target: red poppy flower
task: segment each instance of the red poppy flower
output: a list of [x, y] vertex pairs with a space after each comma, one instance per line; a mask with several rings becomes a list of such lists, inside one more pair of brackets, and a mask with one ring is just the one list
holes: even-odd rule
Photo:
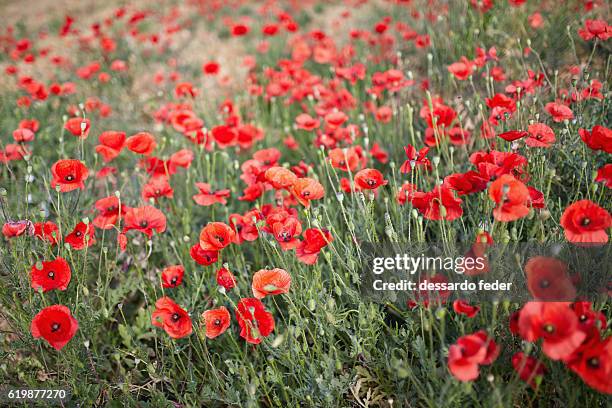
[[35, 134], [29, 129], [24, 129], [20, 128], [13, 131], [13, 139], [18, 143], [24, 143], [31, 142], [34, 140]]
[[453, 309], [456, 313], [465, 315], [469, 318], [474, 318], [480, 309], [480, 307], [471, 305], [465, 300], [458, 299], [453, 302]]
[[513, 221], [526, 216], [529, 212], [528, 204], [529, 192], [527, 188], [523, 183], [516, 179], [511, 175], [505, 174], [492, 183], [489, 188], [489, 196], [497, 205], [493, 212], [494, 218], [499, 221], [506, 222]]
[[594, 150], [602, 150], [608, 153], [612, 154], [612, 130], [600, 125], [595, 125], [590, 132], [584, 129], [579, 129], [579, 134], [584, 143], [590, 148]]
[[203, 322], [206, 328], [205, 334], [207, 338], [211, 339], [215, 338], [225, 332], [229, 328], [231, 321], [230, 313], [225, 307], [221, 306], [221, 307], [203, 312], [202, 317]]
[[154, 137], [150, 133], [144, 132], [140, 132], [131, 136], [126, 140], [125, 144], [128, 149], [133, 152], [147, 156], [151, 154], [155, 149], [157, 145]]
[[253, 159], [260, 163], [263, 170], [266, 170], [277, 165], [281, 157], [281, 153], [278, 149], [274, 148], [270, 148], [268, 149], [263, 149], [259, 150], [253, 154]]
[[271, 217], [267, 218], [268, 229], [274, 236], [283, 251], [294, 249], [298, 246], [300, 242], [297, 238], [302, 232], [302, 226], [298, 218], [293, 216], [285, 216], [281, 218]]
[[540, 256], [536, 256], [528, 260], [525, 266], [525, 271], [527, 279], [527, 285], [528, 289], [535, 300], [546, 301], [573, 301], [576, 295], [576, 291], [568, 272], [566, 264], [558, 259]]
[[264, 305], [259, 299], [253, 298], [243, 298], [238, 303], [235, 313], [241, 330], [240, 335], [243, 338], [249, 343], [254, 344], [259, 344], [264, 338], [271, 334], [275, 326], [274, 319], [271, 313], [267, 312]]
[[579, 29], [578, 33], [585, 41], [589, 41], [593, 39], [598, 39], [604, 41], [611, 37], [612, 37], [612, 26], [608, 25], [606, 21], [601, 19], [593, 20], [587, 19], [585, 22], [584, 28]]
[[196, 89], [191, 82], [182, 82], [178, 83], [175, 87], [175, 94], [177, 98], [185, 97], [189, 97], [194, 98], [198, 93], [197, 87]]
[[20, 220], [18, 221], [9, 221], [4, 224], [2, 230], [3, 235], [7, 238], [11, 238], [20, 236], [27, 232], [29, 236], [35, 233], [34, 225], [28, 220]]
[[236, 280], [232, 272], [224, 267], [217, 270], [216, 275], [216, 281], [218, 285], [223, 287], [226, 291], [231, 289], [236, 286]]
[[527, 159], [516, 153], [493, 151], [487, 153], [480, 151], [473, 153], [470, 157], [470, 162], [475, 165], [482, 176], [488, 179], [501, 176], [505, 174], [509, 174], [519, 172], [527, 165]]
[[580, 243], [604, 243], [608, 242], [608, 236], [606, 232], [612, 225], [612, 217], [608, 211], [589, 200], [580, 200], [567, 207], [561, 217], [560, 223], [564, 230], [566, 239], [571, 242]]
[[400, 171], [405, 174], [410, 172], [414, 168], [420, 166], [424, 167], [427, 170], [431, 170], [431, 162], [426, 156], [430, 149], [429, 147], [425, 147], [421, 149], [417, 152], [416, 148], [409, 144], [403, 148], [404, 149], [407, 159], [400, 168]]
[[538, 386], [536, 381], [537, 377], [543, 377], [546, 371], [546, 369], [544, 365], [536, 359], [521, 352], [516, 352], [512, 358], [512, 363], [514, 370], [518, 373], [519, 377], [534, 389]]
[[273, 188], [278, 189], [289, 189], [297, 180], [297, 176], [291, 171], [287, 169], [282, 167], [276, 166], [268, 169], [265, 173], [265, 180], [271, 184]]
[[379, 162], [383, 164], [386, 164], [389, 160], [389, 156], [388, 152], [381, 148], [379, 144], [375, 142], [369, 152], [372, 157]]
[[471, 76], [473, 72], [474, 66], [473, 62], [469, 60], [463, 56], [459, 62], [453, 63], [447, 67], [448, 71], [452, 74], [459, 80], [467, 80]]
[[550, 358], [554, 360], [564, 359], [570, 356], [582, 343], [586, 336], [578, 327], [578, 319], [576, 315], [570, 307], [570, 303], [564, 302], [527, 302], [520, 312], [518, 326], [521, 337], [527, 341], [534, 342], [541, 338], [543, 339], [543, 352]]
[[307, 208], [309, 208], [311, 200], [315, 200], [320, 199], [324, 196], [325, 192], [323, 186], [317, 180], [310, 178], [298, 178], [293, 184], [290, 190], [294, 197], [303, 205]]
[[108, 166], [104, 166], [106, 167], [102, 167], [96, 174], [95, 177], [98, 179], [103, 179], [117, 173], [117, 169], [116, 167]]
[[222, 148], [235, 145], [238, 137], [238, 133], [236, 128], [225, 125], [220, 125], [212, 128], [211, 133], [217, 145]]
[[238, 24], [234, 24], [231, 28], [231, 31], [233, 36], [243, 36], [247, 34], [250, 30], [250, 29], [247, 25], [240, 23], [236, 23]]
[[555, 122], [561, 122], [565, 120], [570, 120], [574, 118], [572, 110], [568, 107], [566, 105], [554, 102], [551, 102], [547, 104], [546, 103], [545, 108], [546, 112], [550, 114]]
[[131, 230], [137, 230], [145, 234], [150, 238], [152, 237], [154, 231], [161, 233], [166, 230], [166, 218], [162, 211], [148, 205], [146, 206], [131, 208], [126, 212], [124, 221], [125, 221], [123, 232], [127, 232]]
[[38, 120], [34, 119], [24, 119], [20, 121], [19, 126], [20, 129], [28, 129], [35, 133], [39, 130], [40, 124]]
[[487, 188], [488, 180], [476, 171], [471, 170], [465, 173], [458, 173], [447, 176], [444, 180], [444, 185], [445, 185], [452, 190], [457, 191], [458, 196], [467, 195], [483, 191]]
[[429, 128], [434, 128], [434, 120], [438, 128], [450, 128], [457, 117], [457, 112], [449, 106], [444, 104], [442, 98], [435, 98], [432, 101], [432, 106], [433, 110], [430, 109], [429, 101], [424, 101], [423, 105], [419, 113], [420, 117], [425, 120]]
[[162, 286], [164, 288], [174, 288], [181, 285], [183, 279], [184, 273], [184, 267], [181, 265], [174, 265], [165, 268], [162, 272], [161, 276]]
[[473, 334], [463, 336], [458, 339], [456, 343], [451, 345], [448, 352], [448, 366], [451, 373], [454, 377], [464, 382], [475, 380], [479, 376], [480, 370], [480, 365], [489, 365], [496, 359], [501, 349], [496, 344], [493, 339], [488, 336], [486, 332], [481, 330]]
[[612, 394], [612, 337], [608, 337], [602, 341], [598, 336], [589, 342], [587, 347], [574, 359], [568, 364], [569, 368], [581, 377], [584, 382], [594, 389], [605, 394]]
[[596, 179], [595, 177], [595, 182], [603, 182], [606, 187], [608, 188], [612, 188], [612, 163], [611, 165], [610, 163], [605, 165], [598, 169]]
[[174, 194], [174, 191], [170, 185], [167, 177], [154, 177], [149, 180], [142, 188], [141, 195], [143, 199], [147, 200], [152, 199], [156, 200], [162, 197], [172, 198]]
[[218, 251], [205, 250], [201, 248], [200, 244], [197, 243], [190, 248], [190, 255], [195, 262], [200, 265], [207, 266], [217, 262], [218, 258]]
[[443, 185], [439, 185], [429, 192], [423, 192], [415, 191], [411, 193], [411, 204], [423, 215], [425, 219], [434, 220], [439, 220], [444, 219], [448, 221], [454, 220], [462, 216], [463, 212], [461, 206], [462, 200], [456, 196], [451, 189]]
[[226, 199], [230, 197], [230, 191], [231, 190], [227, 189], [212, 191], [210, 184], [198, 182], [196, 186], [199, 190], [199, 194], [197, 194], [192, 197], [197, 204], [203, 206], [209, 206], [218, 203], [225, 205], [228, 201]]
[[241, 201], [253, 202], [259, 198], [263, 194], [264, 190], [263, 183], [257, 183], [252, 185], [251, 185], [244, 189], [242, 197], [237, 198]]
[[68, 308], [62, 305], [52, 305], [41, 310], [32, 320], [30, 330], [34, 338], [44, 338], [51, 346], [57, 350], [61, 350], [74, 336], [78, 328], [78, 322], [71, 314]]
[[513, 130], [498, 134], [499, 137], [507, 141], [511, 142], [525, 137], [529, 135], [529, 133], [525, 131]]
[[383, 123], [387, 123], [391, 121], [393, 114], [393, 112], [391, 108], [387, 106], [382, 106], [377, 109], [375, 113], [375, 117], [377, 121]]
[[274, 295], [288, 293], [291, 282], [291, 277], [285, 270], [278, 268], [271, 269], [273, 270], [262, 269], [254, 274], [252, 284], [252, 290], [255, 297], [261, 299], [269, 295]]
[[333, 242], [333, 238], [328, 230], [323, 230], [316, 228], [310, 228], [304, 231], [304, 238], [303, 240], [296, 249], [296, 256], [300, 262], [311, 265], [317, 262], [318, 256], [322, 248]]
[[121, 203], [118, 197], [112, 195], [96, 201], [95, 206], [99, 213], [93, 220], [93, 225], [100, 229], [110, 229], [117, 224], [120, 218], [126, 213], [129, 208]]
[[125, 234], [121, 233], [120, 232], [117, 236], [117, 243], [121, 251], [122, 252], [124, 252], [126, 250], [127, 246], [127, 238]]
[[529, 200], [528, 200], [531, 207], [534, 208], [541, 209], [546, 207], [545, 201], [544, 199], [544, 195], [542, 192], [531, 186], [528, 186], [529, 196]]
[[264, 133], [262, 129], [257, 127], [250, 124], [238, 125], [237, 129], [238, 133], [237, 142], [240, 147], [244, 149], [248, 149], [252, 147], [255, 142], [264, 139]]
[[240, 244], [245, 241], [253, 241], [257, 239], [259, 235], [259, 232], [255, 224], [256, 220], [262, 219], [261, 213], [257, 210], [253, 210], [246, 213], [244, 216], [240, 214], [230, 214], [229, 221], [230, 225], [235, 232], [235, 236], [234, 243]]
[[381, 186], [384, 186], [388, 184], [388, 180], [385, 180], [381, 172], [375, 169], [366, 168], [361, 170], [355, 175], [354, 180], [357, 187], [362, 190], [374, 190]]
[[[606, 329], [607, 325], [606, 317], [603, 312], [594, 310], [592, 308], [592, 303], [585, 301], [577, 301], [572, 304], [571, 307], [578, 318], [578, 326], [588, 337], [586, 338], [590, 339], [598, 335]], [[584, 348], [585, 343], [583, 343]]]
[[206, 251], [218, 251], [226, 247], [234, 241], [235, 237], [235, 233], [231, 227], [224, 223], [220, 222], [211, 222], [202, 229], [199, 237], [200, 247]]
[[354, 148], [340, 149], [342, 148], [337, 148], [329, 151], [328, 156], [333, 167], [345, 171], [354, 171], [359, 166], [360, 162], [360, 158], [355, 149]]
[[52, 175], [51, 186], [54, 190], [58, 185], [61, 192], [69, 192], [79, 188], [84, 190], [85, 186], [84, 181], [88, 177], [89, 173], [87, 168], [81, 161], [72, 159], [58, 160], [51, 168]]
[[528, 126], [529, 137], [525, 141], [525, 145], [532, 147], [550, 147], [555, 141], [555, 135], [553, 130], [548, 126], [544, 124], [540, 123], [535, 123]]
[[64, 125], [64, 128], [68, 131], [74, 136], [78, 137], [87, 138], [90, 128], [90, 120], [81, 118], [69, 118]]
[[61, 234], [60, 234], [58, 226], [54, 223], [50, 221], [45, 222], [34, 223], [34, 234], [38, 239], [44, 240], [48, 242], [52, 245], [56, 245], [61, 239]]
[[80, 250], [86, 247], [90, 247], [96, 242], [95, 235], [95, 229], [93, 224], [86, 224], [83, 222], [79, 222], [75, 227], [71, 233], [65, 236], [64, 241], [69, 244], [72, 248], [76, 250]]
[[37, 291], [40, 287], [45, 292], [55, 289], [66, 290], [67, 287], [71, 279], [71, 272], [69, 264], [65, 259], [59, 257], [52, 261], [42, 261], [40, 270], [36, 264], [31, 267], [31, 284], [33, 289]]
[[184, 168], [186, 169], [190, 167], [193, 160], [195, 156], [192, 150], [188, 149], [181, 149], [170, 156], [168, 163], [168, 170], [170, 174], [175, 174], [179, 168]]
[[216, 75], [219, 71], [220, 66], [217, 62], [213, 61], [210, 61], [203, 64], [202, 69], [203, 73], [207, 75]]
[[165, 296], [157, 300], [155, 304], [156, 309], [152, 312], [152, 324], [157, 327], [163, 328], [171, 338], [177, 339], [185, 337], [192, 333], [192, 322], [188, 313], [167, 296]]
[[126, 138], [126, 134], [124, 132], [112, 131], [104, 131], [99, 137], [99, 145], [96, 146], [95, 151], [100, 154], [105, 162], [108, 162], [112, 160], [117, 157], [124, 146]]
[[19, 144], [7, 144], [4, 149], [4, 151], [0, 149], [0, 163], [7, 163], [11, 161], [16, 161], [24, 159], [25, 156], [31, 153], [23, 145]]
[[320, 126], [320, 121], [317, 119], [313, 118], [309, 115], [305, 113], [302, 113], [296, 117], [295, 121], [298, 128], [301, 129], [308, 131], [312, 131]]
[[327, 126], [331, 129], [335, 129], [341, 126], [348, 120], [348, 117], [344, 112], [340, 111], [333, 111], [325, 115], [324, 119]]

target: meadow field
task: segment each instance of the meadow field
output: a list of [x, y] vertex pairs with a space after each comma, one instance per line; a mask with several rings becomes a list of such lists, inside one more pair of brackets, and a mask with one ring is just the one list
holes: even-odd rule
[[[603, 0], [315, 0], [1, 1], [0, 7], [0, 406], [215, 407], [609, 407], [612, 403], [612, 275], [609, 236], [612, 226], [611, 49], [610, 4]], [[397, 263], [372, 260], [376, 253], [431, 252], [439, 255], [450, 248], [463, 255], [451, 272], [420, 264], [415, 290], [375, 289]], [[520, 292], [454, 290], [448, 284], [457, 278], [485, 282], [501, 269]], [[419, 284], [426, 281], [437, 284], [425, 290]]]

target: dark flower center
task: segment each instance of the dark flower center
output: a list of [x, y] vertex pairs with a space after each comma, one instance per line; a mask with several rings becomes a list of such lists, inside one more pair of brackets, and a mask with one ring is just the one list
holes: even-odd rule
[[216, 319], [214, 322], [214, 325], [219, 326], [221, 324], [221, 320], [220, 319]]
[[308, 191], [304, 191], [302, 194], [303, 197], [307, 197], [310, 196], [310, 192]]
[[584, 322], [589, 318], [584, 314], [582, 314], [579, 318], [580, 322]]
[[171, 284], [174, 285], [175, 285], [177, 281], [177, 277], [175, 275], [171, 280]]
[[545, 324], [543, 328], [545, 332], [551, 334], [555, 332], [555, 327], [551, 324]]
[[367, 182], [368, 185], [372, 187], [376, 185], [376, 181], [372, 179], [368, 179]]
[[239, 233], [243, 228], [244, 227], [240, 224], [237, 224], [239, 225], [236, 225], [236, 229]]
[[587, 217], [586, 217], [582, 219], [581, 224], [583, 226], [588, 226], [590, 224], [591, 220]]
[[69, 182], [73, 181], [74, 179], [75, 181], [75, 176], [71, 175], [67, 175], [66, 177], [65, 175], [65, 180]]
[[282, 241], [287, 242], [291, 240], [291, 235], [287, 232], [282, 232], [280, 235], [280, 239], [281, 237]]
[[148, 226], [148, 222], [145, 220], [143, 220], [139, 223], [140, 227], [145, 228]]
[[225, 242], [224, 241], [224, 237], [217, 235], [214, 237], [221, 243]]
[[180, 319], [180, 315], [177, 313], [173, 313], [171, 319], [175, 322], [176, 322]]
[[600, 362], [598, 358], [597, 357], [593, 357], [587, 360], [587, 365], [591, 368], [597, 369], [600, 365]]
[[60, 328], [60, 324], [58, 323], [53, 323], [51, 327], [51, 331], [54, 332], [58, 331]]
[[83, 233], [80, 231], [76, 231], [75, 236], [79, 237], [82, 236]]
[[53, 271], [49, 271], [48, 273], [48, 277], [53, 280], [54, 280], [55, 273]]
[[549, 287], [550, 286], [550, 282], [548, 280], [544, 279], [545, 280], [540, 281], [540, 287], [543, 289], [545, 289]]

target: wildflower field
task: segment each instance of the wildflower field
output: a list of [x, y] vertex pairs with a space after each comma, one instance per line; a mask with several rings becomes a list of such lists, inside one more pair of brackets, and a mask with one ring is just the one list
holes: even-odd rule
[[[179, 0], [85, 2], [3, 1], [0, 14], [0, 406], [219, 407], [603, 407], [612, 405], [612, 277], [609, 235], [612, 225], [611, 49], [610, 4], [603, 0], [372, 0], [314, 1]], [[377, 290], [388, 264], [371, 264], [371, 248], [403, 249], [464, 246], [463, 267], [450, 273], [422, 264], [415, 291]], [[461, 293], [448, 286], [455, 278], [485, 280], [503, 262], [528, 298], [511, 297], [502, 289]], [[557, 248], [544, 256], [528, 257], [511, 245]], [[507, 263], [492, 255], [499, 247], [512, 256]]]

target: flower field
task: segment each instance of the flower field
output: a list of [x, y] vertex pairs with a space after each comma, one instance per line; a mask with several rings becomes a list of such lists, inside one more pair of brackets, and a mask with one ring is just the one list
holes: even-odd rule
[[[147, 407], [602, 407], [611, 405], [612, 386], [612, 278], [609, 237], [612, 221], [611, 49], [610, 4], [600, 0], [392, 0], [297, 1], [135, 0], [86, 3], [14, 2], [0, 5], [0, 170], [0, 405]], [[556, 248], [552, 254], [528, 258], [517, 251], [505, 267], [516, 270], [528, 300], [505, 295], [498, 286], [486, 286], [489, 298], [456, 293], [447, 286], [457, 275], [426, 266], [408, 301], [389, 292], [373, 297], [370, 280], [381, 273], [371, 266], [367, 248], [407, 248], [415, 245], [469, 248], [462, 261], [483, 261], [478, 271], [464, 263], [458, 275], [482, 280], [498, 266], [493, 249], [511, 245]], [[67, 396], [53, 400], [27, 390], [67, 390]]]

